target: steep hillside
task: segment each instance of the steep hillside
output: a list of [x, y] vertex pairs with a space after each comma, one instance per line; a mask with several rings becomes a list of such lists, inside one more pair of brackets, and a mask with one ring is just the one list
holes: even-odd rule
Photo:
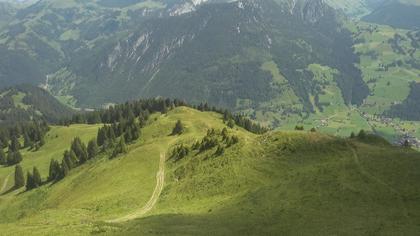
[[0, 123], [10, 123], [18, 121], [27, 121], [35, 119], [43, 119], [52, 122], [56, 122], [63, 118], [67, 117], [73, 114], [75, 111], [61, 103], [52, 96], [46, 91], [40, 88], [29, 85], [20, 85], [5, 89], [0, 92]]
[[[159, 96], [183, 98], [191, 102], [200, 102], [204, 100], [216, 105], [238, 109], [260, 108], [261, 104], [272, 102], [278, 104], [277, 110], [290, 109], [295, 112], [315, 110], [309, 98], [319, 93], [319, 84], [314, 83], [312, 73], [307, 70], [308, 65], [314, 63], [326, 65], [339, 71], [335, 79], [346, 103], [359, 104], [367, 94], [367, 88], [361, 78], [360, 71], [352, 65], [357, 63], [357, 58], [352, 51], [352, 40], [348, 31], [341, 27], [332, 9], [320, 1], [299, 1], [294, 6], [292, 1], [260, 1], [256, 0], [230, 3], [204, 5], [192, 13], [174, 17], [148, 20], [141, 28], [120, 40], [95, 47], [90, 51], [92, 56], [79, 57], [71, 66], [52, 75], [47, 82], [52, 91], [57, 94], [64, 90], [75, 97], [83, 105], [95, 105], [141, 97], [150, 97]], [[72, 83], [73, 87], [65, 86]], [[264, 65], [273, 65], [268, 68]]]
[[370, 22], [379, 24], [388, 25], [398, 28], [411, 29], [420, 29], [420, 25], [419, 21], [420, 17], [420, 1], [416, 0], [393, 0], [385, 3], [380, 6], [370, 14], [364, 17], [363, 20]]
[[420, 97], [420, 83], [412, 83], [410, 87], [410, 92], [407, 98], [399, 104], [395, 104], [395, 105], [391, 107], [390, 111], [386, 112], [388, 116], [401, 118], [407, 120], [412, 120], [419, 121], [420, 119], [420, 106], [418, 102]]
[[[38, 235], [52, 234], [69, 235], [103, 234], [128, 235], [176, 235], [289, 234], [307, 235], [320, 234], [414, 234], [418, 231], [419, 207], [418, 203], [420, 155], [413, 150], [393, 147], [381, 139], [369, 136], [351, 139], [341, 139], [317, 133], [301, 132], [276, 132], [258, 136], [237, 127], [228, 128], [223, 124], [221, 115], [180, 107], [163, 114], [153, 114], [142, 131], [141, 140], [128, 145], [128, 153], [111, 159], [102, 154], [82, 166], [72, 170], [66, 178], [54, 184], [48, 184], [32, 191], [14, 190], [0, 196], [0, 226], [5, 235], [27, 234]], [[65, 130], [79, 130], [77, 126], [69, 128], [55, 127], [50, 131], [46, 145], [39, 150], [48, 149], [58, 153], [63, 151], [61, 146], [49, 143], [62, 137]], [[31, 165], [38, 165], [43, 178], [47, 175], [47, 164], [50, 157], [39, 155]], [[193, 144], [203, 139], [216, 140], [225, 148], [199, 148]], [[185, 126], [181, 135], [171, 135], [173, 128], [179, 119]], [[4, 181], [13, 168], [1, 168], [0, 181]], [[238, 137], [239, 143], [228, 145], [223, 137]], [[190, 152], [174, 152], [181, 145], [189, 148]], [[23, 164], [31, 159], [25, 154]], [[84, 141], [88, 140], [89, 133], [85, 133]], [[97, 126], [89, 128], [94, 133]], [[71, 141], [70, 137], [61, 140]]]
[[0, 33], [0, 43], [6, 52], [15, 56], [15, 70], [5, 61], [0, 64], [1, 77], [5, 82], [5, 86], [23, 81], [37, 85], [42, 81], [56, 95], [74, 98], [78, 106], [99, 106], [105, 104], [125, 101], [132, 98], [161, 96], [183, 98], [193, 102], [206, 101], [216, 105], [242, 110], [248, 109], [265, 110], [267, 102], [276, 104], [274, 109], [284, 111], [289, 108], [293, 112], [310, 112], [316, 109], [311, 98], [318, 96], [320, 85], [313, 82], [313, 74], [307, 69], [310, 64], [320, 64], [338, 70], [335, 80], [346, 103], [360, 104], [368, 92], [358, 69], [352, 65], [359, 63], [353, 53], [351, 35], [342, 26], [333, 9], [322, 1], [260, 0], [230, 2], [226, 1], [109, 1], [75, 2], [43, 0], [18, 11], [14, 21]]

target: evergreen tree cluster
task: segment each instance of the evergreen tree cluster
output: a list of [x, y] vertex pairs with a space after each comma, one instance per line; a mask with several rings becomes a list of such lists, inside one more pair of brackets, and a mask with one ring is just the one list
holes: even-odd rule
[[[21, 123], [17, 123], [12, 126], [3, 126], [0, 130], [0, 165], [8, 165], [8, 166], [17, 164], [22, 161], [22, 156], [20, 152], [21, 148], [29, 148], [35, 150], [39, 149], [39, 147], [45, 144], [44, 137], [46, 133], [49, 129], [48, 125], [44, 122], [34, 122]], [[6, 156], [4, 149], [7, 148], [7, 154]], [[20, 139], [23, 139], [23, 144], [21, 143]]]
[[91, 140], [87, 146], [83, 143], [79, 137], [76, 137], [72, 142], [69, 150], [64, 151], [63, 157], [61, 163], [53, 158], [50, 162], [48, 181], [58, 181], [62, 179], [67, 176], [70, 170], [79, 166], [87, 162], [87, 161], [96, 157], [98, 153], [98, 147], [95, 140]]
[[[0, 128], [0, 147], [4, 148], [8, 147], [13, 152], [17, 151], [22, 148], [29, 148], [36, 149], [45, 144], [44, 138], [45, 134], [49, 131], [49, 127], [47, 123], [43, 121], [42, 122], [36, 121], [31, 121], [33, 122], [17, 123], [12, 126], [4, 126]], [[23, 146], [19, 141], [19, 137], [24, 139]]]
[[182, 159], [187, 156], [190, 152], [190, 148], [182, 144], [177, 146], [172, 150], [172, 152], [170, 158], [171, 159], [175, 160], [173, 161], [178, 161]]
[[205, 137], [200, 141], [195, 142], [191, 147], [189, 147], [183, 144], [176, 146], [172, 151], [170, 157], [173, 161], [178, 161], [189, 155], [192, 151], [196, 151], [197, 153], [201, 153], [212, 149], [217, 147], [216, 152], [213, 154], [216, 156], [220, 156], [224, 154], [226, 149], [238, 143], [240, 139], [235, 135], [230, 135], [228, 129], [225, 128], [221, 131], [217, 131], [214, 129], [209, 129]]
[[27, 172], [26, 186], [26, 190], [29, 191], [36, 188], [40, 187], [42, 185], [42, 181], [41, 176], [37, 168], [35, 167], [34, 166], [32, 173], [31, 172]]
[[[110, 148], [114, 148], [113, 152], [112, 157], [116, 157], [119, 154], [127, 152], [126, 143], [130, 143], [139, 139], [141, 134], [140, 119], [137, 122], [133, 117], [127, 120], [123, 119], [117, 123], [113, 123], [110, 125], [105, 125], [98, 130], [97, 140], [97, 144], [102, 147], [102, 151], [105, 151]], [[143, 121], [145, 122], [146, 120], [144, 117]], [[119, 140], [117, 144], [117, 139]]]
[[[213, 106], [209, 106], [207, 103], [196, 105], [198, 106], [188, 104], [184, 101], [176, 99], [172, 100], [172, 99], [155, 98], [153, 99], [143, 99], [109, 107], [109, 108], [87, 113], [80, 113], [75, 115], [69, 120], [65, 120], [60, 123], [65, 125], [74, 124], [97, 124], [102, 123], [106, 124], [119, 123], [123, 120], [129, 120], [138, 117], [140, 127], [143, 127], [150, 114], [157, 112], [165, 113], [174, 108], [182, 106], [193, 108], [203, 112], [208, 111], [215, 112], [223, 115], [225, 123], [232, 128], [236, 125], [245, 129], [250, 132], [258, 134], [262, 134], [270, 130], [266, 127], [262, 126], [243, 115], [239, 114], [234, 114], [225, 109], [219, 109]], [[130, 141], [125, 137], [127, 142]]]
[[223, 118], [228, 127], [233, 128], [235, 124], [236, 125], [243, 128], [248, 131], [257, 134], [263, 134], [269, 131], [269, 129], [255, 122], [243, 115], [239, 114], [233, 114], [226, 110], [221, 114], [223, 114]]
[[143, 99], [122, 104], [111, 106], [108, 108], [97, 111], [77, 114], [73, 116], [70, 120], [65, 120], [61, 122], [64, 124], [81, 124], [79, 123], [97, 124], [101, 123], [110, 124], [120, 122], [122, 119], [129, 120], [136, 117], [140, 120], [140, 126], [143, 126], [145, 121], [146, 121], [151, 113], [159, 112], [164, 113], [175, 107], [184, 106], [189, 106], [185, 102], [177, 99], [171, 100], [172, 99], [155, 98], [153, 99]]

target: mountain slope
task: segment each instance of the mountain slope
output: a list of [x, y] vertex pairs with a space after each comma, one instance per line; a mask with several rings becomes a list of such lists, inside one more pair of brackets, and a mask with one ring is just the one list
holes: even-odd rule
[[409, 29], [413, 30], [416, 29], [420, 29], [420, 21], [419, 23], [420, 15], [420, 1], [416, 0], [392, 0], [394, 1], [389, 1], [383, 4], [371, 13], [363, 18], [364, 21], [380, 24], [389, 25], [393, 27], [400, 28]]
[[[226, 126], [217, 114], [180, 107], [170, 111], [166, 115], [155, 114], [143, 129], [141, 140], [128, 146], [128, 153], [110, 160], [101, 156], [70, 172], [69, 176], [58, 183], [27, 192], [17, 190], [0, 196], [0, 225], [5, 235], [23, 234], [42, 235], [49, 234], [72, 235], [85, 235], [89, 233], [111, 235], [187, 235], [266, 234], [297, 234], [302, 235], [325, 234], [412, 234], [418, 231], [419, 206], [418, 202], [420, 153], [411, 150], [393, 147], [381, 139], [369, 136], [365, 139], [341, 139], [317, 133], [297, 132], [276, 132], [258, 136], [236, 127], [228, 130], [228, 135], [239, 136], [239, 143], [226, 148], [223, 154], [218, 155], [215, 148], [200, 152], [194, 151], [179, 159], [171, 157], [173, 147], [181, 144], [189, 146], [202, 139], [211, 128], [217, 129], [213, 137], [220, 139], [220, 130]], [[164, 189], [154, 208], [139, 219], [117, 223], [105, 223], [134, 213], [146, 206], [155, 188], [160, 156], [162, 152], [166, 154]], [[180, 136], [169, 136], [177, 120], [182, 120], [186, 131]], [[47, 144], [57, 135], [62, 137], [60, 129], [53, 127], [46, 144], [41, 150], [54, 147]], [[47, 176], [48, 159], [38, 155], [38, 166], [45, 162], [41, 176]], [[0, 181], [4, 180], [11, 168], [1, 168]], [[23, 164], [29, 168], [25, 163], [30, 160], [25, 153]], [[90, 129], [94, 133], [97, 126]]]
[[29, 85], [20, 85], [0, 91], [0, 123], [9, 123], [19, 121], [28, 121], [34, 119], [43, 119], [52, 122], [56, 122], [73, 114], [75, 111], [66, 106], [58, 101], [46, 91], [40, 88]]
[[[240, 103], [250, 103], [246, 108], [257, 107], [264, 102], [284, 100], [287, 91], [297, 98], [284, 101], [289, 105], [295, 103], [299, 110], [314, 111], [309, 96], [316, 96], [318, 85], [314, 83], [312, 74], [307, 69], [308, 65], [314, 63], [330, 66], [340, 71], [335, 78], [346, 103], [360, 104], [368, 91], [361, 78], [360, 71], [352, 65], [358, 62], [352, 51], [352, 40], [350, 34], [341, 26], [332, 9], [320, 1], [298, 1], [297, 6], [288, 1], [241, 1], [232, 3], [214, 4], [203, 5], [193, 12], [175, 17], [148, 20], [138, 30], [119, 40], [99, 45], [91, 50], [84, 52], [68, 67], [51, 76], [47, 82], [53, 93], [58, 94], [63, 90], [72, 95], [83, 105], [95, 105], [141, 97], [163, 96], [184, 98], [192, 102], [200, 102], [204, 100], [216, 105], [233, 108], [237, 108]], [[264, 63], [274, 63], [286, 81], [280, 81], [268, 71], [262, 68]], [[74, 87], [66, 86], [69, 80]]]

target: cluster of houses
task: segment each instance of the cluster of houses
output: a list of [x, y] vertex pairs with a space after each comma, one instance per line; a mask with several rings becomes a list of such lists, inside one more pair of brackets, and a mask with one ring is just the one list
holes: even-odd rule
[[407, 143], [414, 148], [420, 149], [420, 139], [419, 139], [412, 134], [416, 132], [416, 130], [407, 130], [403, 128], [396, 122], [393, 119], [385, 117], [368, 115], [367, 113], [362, 113], [362, 115], [368, 122], [372, 121], [380, 123], [392, 128], [396, 130], [401, 135], [400, 138], [393, 144], [404, 146], [402, 145], [407, 145]]

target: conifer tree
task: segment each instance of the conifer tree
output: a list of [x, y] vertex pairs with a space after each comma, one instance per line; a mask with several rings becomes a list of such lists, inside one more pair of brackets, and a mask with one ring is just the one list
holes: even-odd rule
[[49, 170], [49, 175], [48, 180], [51, 181], [58, 180], [59, 177], [61, 172], [60, 164], [56, 160], [52, 159], [51, 158]]
[[33, 180], [35, 188], [41, 186], [42, 184], [42, 179], [39, 171], [35, 166], [33, 169]]
[[88, 144], [87, 150], [89, 159], [95, 158], [99, 151], [99, 149], [97, 143], [95, 140], [91, 140]]
[[113, 153], [113, 155], [111, 156], [115, 157], [120, 154], [122, 153], [126, 153], [127, 151], [125, 140], [123, 135], [120, 139], [119, 143], [115, 146]]
[[215, 155], [219, 156], [224, 154], [225, 150], [223, 146], [219, 145], [216, 151]]
[[27, 174], [26, 183], [26, 190], [28, 191], [34, 189], [36, 187], [35, 184], [34, 179], [32, 173], [31, 174], [28, 170]]
[[27, 133], [25, 131], [24, 136], [24, 146], [25, 148], [30, 147], [33, 145], [32, 141]]
[[73, 153], [75, 152], [66, 150], [64, 153], [63, 157], [63, 161], [67, 164], [68, 168], [71, 169], [77, 166], [78, 161], [77, 160], [77, 156], [75, 160], [72, 158], [71, 153], [75, 154]]
[[16, 164], [20, 163], [23, 159], [21, 154], [20, 151], [16, 151], [14, 154], [14, 164]]
[[2, 147], [0, 147], [0, 165], [6, 165], [7, 163], [7, 159]]
[[135, 123], [132, 126], [131, 132], [132, 140], [138, 140], [140, 137], [140, 132], [141, 132], [139, 124]]
[[362, 139], [366, 138], [367, 135], [365, 131], [363, 129], [361, 130], [360, 131], [358, 135], [358, 138]]
[[39, 146], [41, 147], [45, 145], [45, 140], [43, 136], [41, 136], [39, 140]]
[[11, 165], [15, 164], [14, 153], [10, 151], [9, 151], [7, 155], [6, 160], [7, 165]]
[[17, 137], [15, 136], [13, 136], [11, 140], [11, 142], [9, 146], [9, 152], [12, 151], [10, 152], [15, 152], [19, 150], [20, 148], [20, 143]]
[[174, 129], [173, 127], [172, 135], [178, 135], [183, 133], [184, 131], [184, 127], [181, 121], [179, 120], [178, 119], [177, 124], [176, 122]]
[[70, 150], [70, 159], [73, 164], [73, 166], [71, 168], [77, 167], [80, 162], [73, 150]]
[[64, 161], [62, 161], [61, 166], [61, 172], [60, 179], [61, 179], [68, 175], [69, 171], [69, 167], [67, 165]]
[[23, 171], [20, 165], [16, 165], [15, 170], [15, 174], [14, 178], [15, 184], [14, 186], [16, 189], [21, 187], [25, 186], [25, 181]]
[[106, 127], [105, 127], [98, 129], [97, 139], [97, 143], [99, 146], [103, 146], [105, 143], [108, 137], [107, 136], [106, 131]]
[[233, 129], [235, 125], [235, 121], [233, 119], [229, 119], [227, 125], [229, 128]]
[[132, 131], [130, 127], [129, 126], [124, 134], [124, 137], [126, 141], [126, 142], [130, 143], [133, 139], [132, 138]]
[[71, 145], [71, 149], [76, 155], [80, 163], [84, 163], [87, 161], [88, 157], [87, 149], [85, 145], [82, 142], [80, 138], [76, 137], [73, 141]]

